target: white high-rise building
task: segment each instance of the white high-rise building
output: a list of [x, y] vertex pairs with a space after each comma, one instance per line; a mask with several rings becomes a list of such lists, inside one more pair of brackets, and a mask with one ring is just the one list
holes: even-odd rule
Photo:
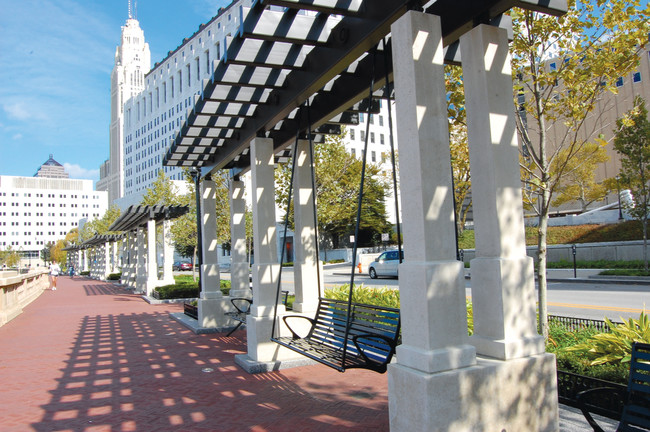
[[[102, 171], [110, 171], [110, 180], [122, 181], [119, 195], [109, 193], [109, 203], [120, 197], [120, 207], [137, 203], [156, 178], [162, 168], [171, 180], [184, 181], [181, 167], [162, 167], [162, 161], [174, 138], [204, 87], [204, 81], [211, 78], [216, 64], [223, 56], [231, 37], [236, 34], [253, 0], [237, 0], [220, 10], [208, 23], [200, 25], [198, 31], [186, 38], [162, 60], [154, 64], [153, 68], [145, 74], [141, 89], [133, 87], [121, 97], [116, 96], [118, 57], [126, 65], [126, 31], [132, 21], [136, 27], [138, 22], [130, 18], [123, 29], [121, 45], [118, 49], [122, 56], [116, 55], [116, 66], [113, 73], [111, 140], [111, 159], [101, 167]], [[387, 104], [382, 100], [380, 113], [371, 117], [368, 163], [384, 163], [383, 168], [390, 169], [390, 147]], [[361, 158], [365, 134], [367, 116], [360, 115], [360, 125], [347, 127], [346, 149], [353, 155]], [[114, 129], [123, 120], [123, 134], [120, 141], [123, 153], [118, 156], [116, 141], [118, 134]], [[389, 219], [395, 221], [391, 198], [387, 204]], [[137, 26], [139, 42], [148, 50], [141, 30]], [[115, 102], [122, 102], [123, 106], [115, 107]]]
[[127, 100], [143, 92], [145, 88], [145, 75], [150, 69], [151, 62], [149, 46], [145, 41], [144, 33], [137, 20], [133, 18], [129, 5], [129, 16], [125, 24], [122, 28], [120, 45], [116, 48], [115, 63], [111, 76], [111, 117], [109, 138], [110, 144], [110, 156], [100, 169], [100, 179], [97, 183], [97, 190], [108, 191], [109, 201], [112, 202], [124, 195], [124, 120], [124, 105]]
[[[40, 252], [48, 243], [63, 239], [70, 230], [77, 227], [80, 219], [90, 220], [102, 217], [108, 208], [107, 192], [93, 190], [93, 180], [69, 179], [62, 166], [55, 161], [50, 154], [50, 159], [39, 169], [40, 175], [32, 177], [8, 176], [0, 175], [0, 250], [10, 249], [19, 252], [23, 255], [22, 265], [44, 265], [40, 260]], [[46, 169], [54, 166], [62, 168], [49, 176]]]

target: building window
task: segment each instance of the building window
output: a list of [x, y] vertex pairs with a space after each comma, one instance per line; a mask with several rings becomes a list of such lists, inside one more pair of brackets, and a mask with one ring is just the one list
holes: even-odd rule
[[555, 62], [551, 62], [549, 65], [551, 71], [553, 71], [557, 70], [557, 66]]
[[[370, 132], [370, 141], [371, 143], [375, 143], [375, 134], [374, 132]], [[372, 123], [372, 116], [370, 119]]]
[[353, 140], [355, 139], [355, 131], [354, 129], [350, 129], [350, 139]]
[[198, 57], [197, 56], [195, 60], [196, 64], [196, 77], [197, 81], [200, 81], [200, 58]]
[[641, 82], [641, 76], [640, 72], [635, 72], [633, 75], [633, 82], [636, 83]]
[[360, 131], [360, 139], [361, 141], [365, 141], [365, 131]]
[[206, 73], [210, 74], [211, 70], [210, 57], [209, 49], [205, 51], [206, 63]]
[[379, 126], [383, 126], [383, 116], [381, 115], [379, 115]]
[[383, 145], [385, 144], [384, 134], [380, 134], [380, 144]]
[[371, 160], [373, 163], [376, 162], [376, 153], [375, 151], [371, 151]]
[[191, 68], [189, 64], [187, 66], [186, 64], [187, 80], [187, 86], [190, 87], [191, 83]]
[[624, 81], [623, 77], [619, 77], [616, 82], [616, 87], [622, 87], [624, 85]]

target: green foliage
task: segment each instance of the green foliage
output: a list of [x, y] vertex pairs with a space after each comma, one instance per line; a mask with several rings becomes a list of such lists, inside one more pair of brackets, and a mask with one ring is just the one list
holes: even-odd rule
[[618, 363], [626, 363], [630, 361], [632, 343], [637, 342], [650, 343], [650, 319], [643, 311], [638, 319], [631, 318], [621, 324], [617, 325], [612, 324], [606, 317], [605, 319], [611, 331], [610, 333], [599, 333], [592, 336], [587, 341], [566, 349], [570, 352], [576, 352], [584, 355], [591, 361], [591, 365], [595, 365], [609, 363], [613, 364]]
[[627, 276], [641, 276], [646, 277], [650, 276], [650, 271], [646, 271], [641, 269], [617, 269], [613, 270], [605, 270], [599, 273], [601, 275], [606, 275]]
[[100, 219], [94, 219], [84, 224], [80, 231], [78, 233], [78, 238], [80, 241], [84, 241], [88, 240], [96, 235], [112, 234], [116, 234], [118, 233], [109, 232], [108, 229], [115, 221], [120, 216], [121, 212], [120, 208], [115, 205], [111, 205]]
[[108, 275], [107, 280], [120, 280], [121, 278], [122, 273], [121, 272], [119, 273], [112, 273]]
[[614, 147], [621, 156], [621, 167], [620, 180], [622, 184], [629, 188], [634, 198], [634, 205], [626, 205], [628, 213], [642, 223], [644, 244], [643, 250], [644, 258], [644, 269], [648, 271], [647, 244], [647, 220], [650, 213], [650, 189], [647, 184], [650, 179], [650, 122], [648, 118], [648, 112], [645, 106], [645, 102], [641, 97], [637, 96], [634, 101], [634, 107], [616, 122], [617, 129], [614, 141]]
[[180, 205], [180, 200], [178, 196], [178, 190], [170, 178], [165, 175], [164, 170], [160, 169], [158, 173], [158, 177], [154, 181], [151, 186], [146, 192], [142, 199], [141, 204], [149, 206], [158, 205]]
[[0, 266], [5, 265], [9, 268], [13, 268], [18, 266], [20, 262], [21, 258], [19, 253], [13, 250], [11, 246], [8, 246], [4, 251], [0, 251]]
[[199, 297], [199, 286], [195, 283], [177, 283], [175, 284], [158, 287], [154, 290], [158, 293], [158, 298], [162, 300], [170, 299], [189, 298], [194, 298]]
[[[627, 270], [636, 269], [643, 269], [643, 262], [639, 260], [625, 261], [609, 261], [605, 260], [587, 261], [576, 260], [576, 268], [591, 269], [623, 269]], [[564, 269], [573, 268], [573, 261], [561, 260], [557, 262], [548, 263], [548, 268]], [[603, 274], [618, 274], [613, 270], [606, 270], [600, 273]], [[628, 273], [619, 273], [623, 275]], [[605, 273], [611, 271], [613, 273]]]
[[[355, 227], [362, 162], [347, 152], [342, 140], [346, 134], [328, 138], [326, 143], [315, 147], [314, 154], [316, 189], [316, 197], [318, 205], [318, 218], [320, 239], [335, 248], [339, 247], [339, 241], [346, 242]], [[369, 163], [366, 169], [359, 242], [364, 245], [375, 245], [381, 243], [381, 233], [390, 232], [391, 228], [387, 220], [385, 201], [390, 186], [387, 178], [380, 175], [380, 166]], [[287, 209], [289, 185], [291, 174], [291, 164], [279, 165], [275, 175], [276, 187], [276, 201], [283, 212]], [[293, 227], [293, 215], [291, 210], [289, 220]]]
[[629, 368], [626, 364], [621, 363], [615, 364], [608, 364], [592, 365], [590, 360], [586, 356], [581, 353], [567, 350], [568, 348], [576, 345], [588, 343], [593, 336], [601, 332], [593, 327], [587, 327], [574, 331], [567, 330], [560, 324], [551, 321], [549, 328], [549, 337], [547, 342], [546, 351], [555, 354], [557, 363], [557, 369], [599, 379], [623, 384], [627, 383]]
[[80, 276], [88, 276], [90, 275], [90, 271], [82, 271], [78, 274], [80, 274]]
[[[352, 302], [359, 303], [396, 308], [400, 308], [400, 301], [399, 290], [386, 287], [382, 288], [369, 288], [362, 285], [354, 286]], [[349, 283], [341, 286], [330, 288], [325, 290], [325, 297], [337, 300], [342, 300], [347, 301], [349, 296]]]

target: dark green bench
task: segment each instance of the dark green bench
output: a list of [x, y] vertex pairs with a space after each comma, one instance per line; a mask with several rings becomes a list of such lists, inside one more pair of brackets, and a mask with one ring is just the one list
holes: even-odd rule
[[[627, 390], [618, 396], [624, 404], [620, 421], [617, 431], [633, 432], [650, 431], [650, 344], [633, 343], [630, 364], [630, 373]], [[597, 432], [603, 432], [602, 428], [598, 425], [591, 414], [590, 409], [594, 404], [590, 402], [598, 398], [609, 397], [613, 393], [618, 393], [618, 389], [603, 387], [583, 391], [576, 396], [580, 408], [593, 430]]]
[[[356, 303], [351, 303], [350, 318], [348, 323], [348, 301], [321, 298], [314, 319], [299, 315], [284, 315], [283, 319], [293, 336], [275, 338], [274, 341], [285, 347], [323, 364], [341, 371], [352, 368], [362, 368], [384, 373], [394, 354], [400, 333], [400, 314], [399, 309]], [[289, 325], [292, 320], [307, 320], [311, 324], [308, 332], [303, 338]], [[348, 329], [348, 335], [346, 339], [346, 329]]]

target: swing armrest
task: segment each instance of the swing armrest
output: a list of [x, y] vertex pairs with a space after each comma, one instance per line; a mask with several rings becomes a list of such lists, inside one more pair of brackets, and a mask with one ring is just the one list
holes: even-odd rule
[[[367, 364], [378, 364], [381, 369], [385, 368], [395, 351], [396, 347], [396, 342], [392, 339], [382, 335], [374, 334], [359, 334], [353, 336], [352, 340], [359, 353]], [[361, 347], [359, 339], [379, 339], [385, 342], [390, 348], [390, 354], [383, 362], [379, 363], [375, 360], [371, 360], [365, 353], [363, 348]], [[363, 343], [361, 340], [361, 344]]]
[[300, 315], [287, 315], [282, 317], [283, 320], [285, 324], [289, 330], [292, 334], [292, 339], [302, 339], [302, 337], [300, 336], [292, 329], [287, 320], [290, 318], [297, 318], [306, 320], [310, 322], [312, 326], [312, 328], [315, 323], [315, 320], [311, 318]]
[[[248, 314], [250, 310], [250, 308], [252, 304], [252, 300], [247, 298], [233, 298], [232, 297], [231, 302], [234, 308], [240, 313], [244, 314]], [[245, 309], [244, 309], [236, 304], [240, 303], [241, 306], [245, 307]], [[241, 304], [242, 302], [244, 304], [242, 305]]]
[[608, 387], [598, 387], [579, 392], [576, 396], [578, 407], [582, 412], [589, 424], [595, 432], [605, 432], [596, 422], [596, 421], [591, 414], [589, 407], [591, 401], [600, 399], [607, 395], [618, 395], [620, 400], [625, 400], [625, 390], [620, 390], [616, 388]]

